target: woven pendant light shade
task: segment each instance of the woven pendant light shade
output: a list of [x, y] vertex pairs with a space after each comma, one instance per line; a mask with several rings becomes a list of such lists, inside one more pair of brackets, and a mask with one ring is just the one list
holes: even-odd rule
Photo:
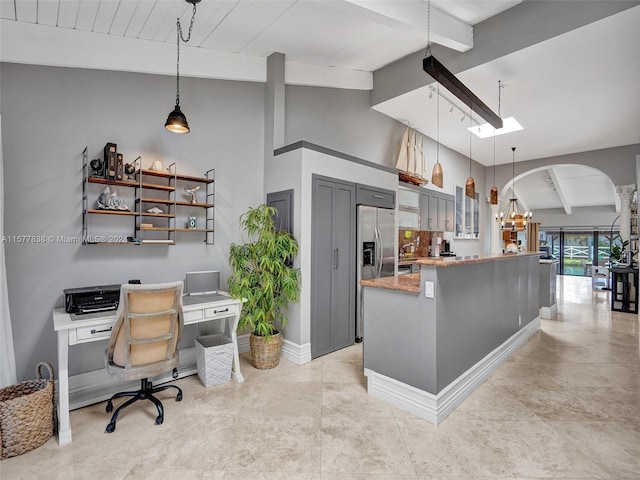
[[434, 166], [432, 176], [432, 184], [441, 188], [443, 187], [443, 172], [441, 164], [438, 161]]
[[473, 199], [475, 198], [475, 182], [473, 178], [474, 177], [469, 177], [466, 182], [465, 189], [465, 195]]
[[490, 190], [490, 204], [494, 205], [498, 205], [498, 190], [496, 186], [492, 186]]

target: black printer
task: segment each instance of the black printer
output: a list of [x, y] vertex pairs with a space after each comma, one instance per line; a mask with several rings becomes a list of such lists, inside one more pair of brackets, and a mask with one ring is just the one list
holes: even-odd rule
[[93, 286], [67, 289], [63, 290], [65, 299], [65, 309], [67, 313], [82, 314], [115, 310], [118, 308], [121, 285], [103, 285], [101, 286]]

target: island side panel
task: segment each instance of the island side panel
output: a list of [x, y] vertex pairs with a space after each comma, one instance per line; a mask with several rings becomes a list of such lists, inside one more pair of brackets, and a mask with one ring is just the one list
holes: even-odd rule
[[365, 368], [428, 392], [435, 392], [436, 384], [436, 339], [435, 304], [424, 305], [419, 294], [364, 286], [363, 290], [364, 296], [364, 334], [363, 347]]
[[423, 299], [424, 304], [437, 303], [437, 371], [436, 394], [441, 391], [457, 378], [502, 344], [514, 334], [539, 315], [538, 295], [539, 282], [538, 259], [534, 256], [515, 257], [508, 260], [442, 268], [422, 266], [421, 279], [435, 278], [435, 299]]

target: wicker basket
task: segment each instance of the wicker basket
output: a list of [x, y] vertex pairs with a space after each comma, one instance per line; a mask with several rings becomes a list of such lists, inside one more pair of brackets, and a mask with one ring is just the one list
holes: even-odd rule
[[283, 342], [283, 338], [281, 333], [277, 333], [268, 338], [251, 334], [250, 339], [250, 346], [253, 366], [258, 369], [271, 369], [278, 366]]
[[[30, 451], [42, 445], [53, 435], [55, 420], [54, 416], [55, 408], [54, 381], [54, 374], [52, 366], [45, 362], [39, 362], [36, 368], [37, 379], [23, 382], [18, 384], [0, 389], [0, 460], [20, 455]], [[43, 379], [41, 369], [44, 365], [49, 371], [49, 379]]]

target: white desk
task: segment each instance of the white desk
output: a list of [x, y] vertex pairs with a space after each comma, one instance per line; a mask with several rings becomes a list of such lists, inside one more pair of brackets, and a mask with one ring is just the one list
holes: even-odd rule
[[[70, 379], [68, 373], [69, 346], [79, 344], [109, 339], [115, 319], [115, 311], [77, 316], [69, 313], [62, 308], [53, 310], [53, 321], [58, 340], [58, 438], [60, 446], [72, 442], [71, 426], [69, 414], [70, 408], [77, 408], [108, 399], [112, 394], [128, 387], [122, 382], [112, 382], [104, 369], [72, 376], [71, 381], [77, 380], [74, 394], [74, 403], [70, 404]], [[232, 378], [240, 384], [244, 381], [240, 369], [236, 330], [238, 325], [242, 305], [240, 301], [228, 297], [224, 299], [212, 301], [205, 296], [199, 298], [194, 296], [183, 298], [184, 326], [215, 320], [221, 321], [224, 333], [231, 338], [234, 346], [234, 354], [232, 368]], [[196, 373], [194, 348], [180, 350], [179, 376], [182, 377]], [[171, 371], [167, 375], [155, 378], [154, 384], [172, 380]]]

